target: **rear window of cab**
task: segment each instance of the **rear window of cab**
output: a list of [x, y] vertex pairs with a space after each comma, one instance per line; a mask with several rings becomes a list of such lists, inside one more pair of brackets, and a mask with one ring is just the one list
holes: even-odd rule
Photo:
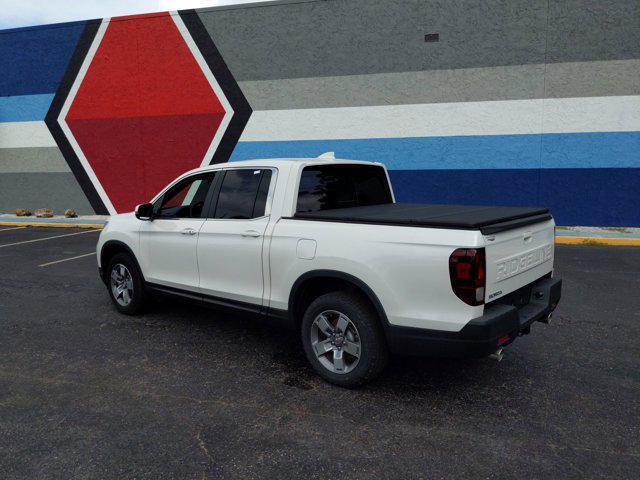
[[298, 194], [296, 212], [300, 213], [393, 203], [392, 197], [386, 173], [383, 167], [372, 165], [316, 165], [305, 167], [302, 172]]

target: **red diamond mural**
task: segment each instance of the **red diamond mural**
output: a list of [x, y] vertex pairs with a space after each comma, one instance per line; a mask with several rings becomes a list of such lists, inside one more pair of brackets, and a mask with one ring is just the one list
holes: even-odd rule
[[[90, 42], [78, 55], [82, 60], [76, 62], [76, 72], [60, 110], [53, 129], [48, 117], [47, 122], [59, 143], [63, 152], [86, 191], [90, 190], [97, 208], [112, 213], [130, 211], [138, 204], [149, 200], [171, 180], [185, 171], [215, 161], [225, 161], [224, 153], [230, 154], [250, 113], [248, 105], [208, 35], [204, 36], [195, 12], [182, 12], [178, 14], [155, 14], [102, 21], [89, 32]], [[232, 125], [233, 116], [245, 117], [243, 123]], [[204, 48], [200, 49], [194, 39], [199, 39]]]

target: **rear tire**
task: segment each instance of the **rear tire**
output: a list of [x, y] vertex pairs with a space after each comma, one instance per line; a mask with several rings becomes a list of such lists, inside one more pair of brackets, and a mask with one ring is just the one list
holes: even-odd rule
[[360, 296], [341, 292], [332, 292], [319, 297], [310, 304], [303, 317], [301, 328], [302, 343], [308, 360], [319, 375], [329, 382], [342, 387], [353, 388], [360, 386], [376, 378], [388, 364], [388, 350], [378, 316], [370, 304]]
[[142, 312], [147, 302], [147, 295], [145, 289], [144, 280], [136, 262], [128, 253], [118, 253], [110, 259], [106, 273], [106, 282], [108, 291], [112, 301], [119, 312], [128, 315], [135, 315]]

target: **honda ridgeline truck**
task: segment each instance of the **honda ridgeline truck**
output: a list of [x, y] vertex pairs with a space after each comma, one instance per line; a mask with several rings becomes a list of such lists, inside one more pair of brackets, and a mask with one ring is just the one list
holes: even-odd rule
[[116, 308], [125, 315], [141, 312], [151, 293], [169, 295], [204, 304], [250, 313], [281, 322], [299, 331], [305, 354], [317, 373], [330, 382], [347, 387], [359, 386], [382, 372], [390, 353], [455, 357], [465, 356], [502, 358], [504, 347], [528, 332], [535, 321], [547, 323], [561, 296], [561, 280], [553, 275], [554, 247], [554, 221], [546, 208], [406, 204], [396, 203], [387, 171], [381, 163], [337, 160], [328, 155], [313, 159], [256, 160], [211, 165], [182, 174], [147, 204], [139, 205], [133, 213], [112, 216], [99, 237], [97, 253], [100, 274]]

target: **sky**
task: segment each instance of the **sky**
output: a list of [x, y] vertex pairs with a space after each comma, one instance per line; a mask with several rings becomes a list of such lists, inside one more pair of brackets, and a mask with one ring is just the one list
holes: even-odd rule
[[247, 3], [253, 3], [257, 0], [98, 0], [0, 0], [0, 29], [96, 18], [100, 18], [131, 14], [214, 6]]

